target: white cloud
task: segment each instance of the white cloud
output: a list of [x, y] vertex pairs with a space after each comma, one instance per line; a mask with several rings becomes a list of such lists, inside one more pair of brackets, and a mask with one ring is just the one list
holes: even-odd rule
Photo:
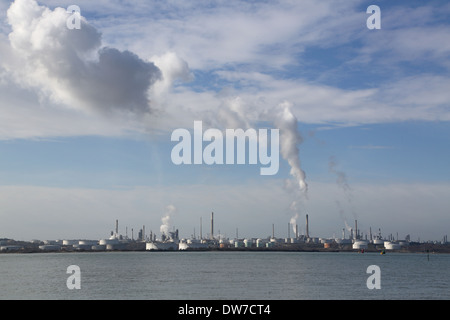
[[[384, 25], [394, 24], [396, 29], [368, 35], [364, 29], [366, 14], [356, 10], [360, 1], [319, 2], [313, 1], [292, 2], [284, 1], [269, 3], [227, 2], [210, 4], [167, 2], [140, 2], [130, 6], [118, 1], [79, 2], [82, 14], [93, 15], [92, 21], [83, 20], [82, 29], [75, 33], [65, 27], [65, 8], [48, 9], [30, 0], [17, 0], [8, 12], [12, 30], [9, 39], [0, 34], [1, 69], [0, 90], [7, 96], [0, 106], [4, 110], [3, 118], [9, 120], [2, 138], [91, 134], [116, 135], [136, 131], [156, 132], [191, 126], [194, 120], [204, 120], [217, 127], [221, 124], [243, 125], [273, 119], [273, 109], [283, 101], [292, 102], [294, 115], [304, 123], [340, 123], [345, 125], [413, 120], [449, 120], [450, 116], [447, 106], [449, 78], [445, 75], [418, 75], [407, 78], [389, 78], [372, 88], [344, 89], [299, 78], [285, 78], [279, 73], [292, 66], [299, 67], [303, 62], [302, 53], [305, 48], [353, 45], [353, 40], [362, 40], [363, 46], [353, 48], [360, 56], [346, 66], [369, 61], [380, 52], [391, 51], [394, 55], [386, 60], [412, 59], [428, 55], [441, 61], [449, 53], [442, 41], [448, 31], [438, 26], [429, 26], [430, 20], [437, 14], [435, 9], [421, 8], [409, 11], [409, 16], [416, 16], [421, 25], [415, 28], [400, 23], [399, 10], [383, 13]], [[189, 83], [197, 69], [208, 73], [229, 86], [219, 91], [208, 83]], [[47, 0], [41, 2], [50, 6], [67, 6], [72, 3]], [[99, 118], [94, 112], [115, 114], [120, 109], [119, 117]], [[18, 116], [25, 113], [31, 115], [28, 121]], [[73, 126], [80, 118], [86, 126]], [[99, 51], [102, 44], [119, 48], [105, 48]], [[26, 124], [26, 132], [20, 129], [22, 123]], [[77, 110], [88, 114], [78, 115]], [[11, 108], [12, 102], [19, 107]]]
[[67, 28], [66, 23], [69, 15], [64, 8], [57, 8], [53, 10], [40, 6], [34, 0], [16, 0], [8, 10], [7, 15], [12, 31], [9, 35], [10, 44], [9, 53], [3, 56], [2, 67], [12, 74], [19, 85], [35, 88], [50, 97], [52, 101], [75, 109], [109, 113], [118, 110], [125, 112], [147, 113], [151, 111], [148, 101], [147, 92], [149, 88], [160, 76], [160, 70], [149, 62], [145, 62], [136, 55], [128, 51], [120, 51], [114, 48], [101, 47], [101, 34], [83, 19], [80, 30], [71, 30]]

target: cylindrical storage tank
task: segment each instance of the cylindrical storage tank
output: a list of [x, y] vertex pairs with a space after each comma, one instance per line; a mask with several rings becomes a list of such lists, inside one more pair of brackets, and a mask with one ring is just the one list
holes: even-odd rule
[[236, 248], [241, 247], [245, 246], [244, 245], [244, 244], [243, 242], [239, 240], [235, 240], [235, 241], [234, 243]]
[[119, 248], [119, 244], [107, 244], [106, 246], [106, 250], [117, 250]]
[[63, 240], [63, 243], [61, 243], [65, 246], [73, 245], [78, 243], [78, 241], [76, 240]]
[[384, 245], [384, 240], [380, 239], [374, 239], [373, 242], [374, 245]]
[[290, 242], [294, 244], [294, 243], [298, 243], [298, 239], [294, 238], [292, 238], [291, 237]]
[[252, 247], [253, 242], [252, 239], [244, 239], [244, 246], [248, 248], [248, 247]]
[[98, 243], [98, 241], [96, 240], [79, 240], [78, 243], [80, 245], [87, 245], [91, 246], [99, 244]]
[[101, 239], [99, 242], [100, 245], [116, 244], [120, 243], [118, 239]]
[[262, 239], [257, 239], [256, 242], [256, 247], [257, 247], [259, 248], [264, 246], [264, 243]]
[[384, 246], [386, 250], [397, 250], [401, 249], [401, 245], [397, 243], [388, 242], [388, 243], [385, 242]]
[[324, 244], [324, 248], [330, 248], [331, 247], [331, 243], [329, 242], [324, 242], [326, 243], [322, 243]]
[[275, 243], [271, 241], [272, 242], [267, 242], [266, 245], [267, 248], [275, 247], [274, 246]]
[[352, 246], [353, 249], [367, 249], [368, 247], [368, 246], [367, 242], [361, 241], [355, 241]]

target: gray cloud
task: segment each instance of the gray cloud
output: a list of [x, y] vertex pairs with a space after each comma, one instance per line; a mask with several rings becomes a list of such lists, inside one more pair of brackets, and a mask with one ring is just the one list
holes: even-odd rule
[[117, 111], [131, 112], [139, 114], [151, 112], [148, 93], [151, 86], [162, 76], [160, 70], [151, 62], [146, 62], [130, 51], [121, 51], [117, 49], [108, 47], [101, 47], [101, 34], [82, 17], [81, 24], [81, 29], [67, 29], [66, 22], [70, 15], [62, 8], [57, 8], [53, 10], [40, 6], [34, 0], [17, 0], [8, 8], [7, 17], [12, 30], [9, 36], [10, 45], [7, 52], [3, 54], [2, 65], [6, 70], [13, 74], [16, 82], [23, 86], [35, 88], [46, 98], [58, 103], [77, 109], [106, 113]]

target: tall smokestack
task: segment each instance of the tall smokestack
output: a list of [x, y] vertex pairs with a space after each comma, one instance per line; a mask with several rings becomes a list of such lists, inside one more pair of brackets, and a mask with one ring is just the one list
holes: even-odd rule
[[358, 231], [357, 224], [357, 220], [355, 220], [355, 226], [354, 239], [357, 239], [358, 237]]
[[274, 239], [275, 238], [274, 235], [274, 224], [272, 224], [272, 238]]
[[200, 239], [204, 239], [202, 237], [202, 217], [200, 217]]
[[118, 236], [118, 221], [116, 218], [115, 231], [116, 236]]
[[288, 238], [290, 238], [290, 229], [291, 227], [289, 221], [288, 223]]
[[308, 214], [306, 214], [306, 237], [309, 238], [309, 229], [308, 218]]
[[211, 216], [211, 239], [213, 239], [214, 229], [214, 214], [212, 211]]

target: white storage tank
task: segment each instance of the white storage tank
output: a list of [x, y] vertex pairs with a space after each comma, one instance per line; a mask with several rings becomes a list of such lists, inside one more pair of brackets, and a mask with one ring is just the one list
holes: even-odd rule
[[244, 239], [244, 246], [248, 248], [251, 247], [252, 247], [253, 243], [252, 239]]
[[244, 244], [243, 242], [239, 240], [235, 240], [235, 241], [234, 243], [236, 248], [241, 247], [245, 246], [244, 245]]
[[355, 241], [352, 246], [353, 249], [359, 249], [357, 250], [366, 249], [368, 248], [368, 243], [364, 241]]
[[119, 240], [114, 238], [112, 239], [101, 239], [99, 242], [100, 245], [117, 244], [119, 243]]
[[73, 244], [78, 244], [78, 240], [63, 240], [62, 245], [66, 246], [75, 245]]
[[80, 245], [87, 245], [91, 246], [99, 244], [98, 243], [98, 241], [96, 240], [79, 240], [78, 243]]
[[264, 241], [261, 239], [257, 239], [256, 242], [256, 247], [260, 248], [264, 246]]
[[385, 249], [388, 250], [397, 250], [401, 249], [401, 245], [399, 243], [389, 242], [385, 242], [384, 245]]
[[11, 245], [0, 246], [0, 251], [17, 251], [23, 248], [21, 246]]
[[373, 242], [374, 245], [384, 245], [384, 242], [386, 242], [382, 239], [374, 239]]

